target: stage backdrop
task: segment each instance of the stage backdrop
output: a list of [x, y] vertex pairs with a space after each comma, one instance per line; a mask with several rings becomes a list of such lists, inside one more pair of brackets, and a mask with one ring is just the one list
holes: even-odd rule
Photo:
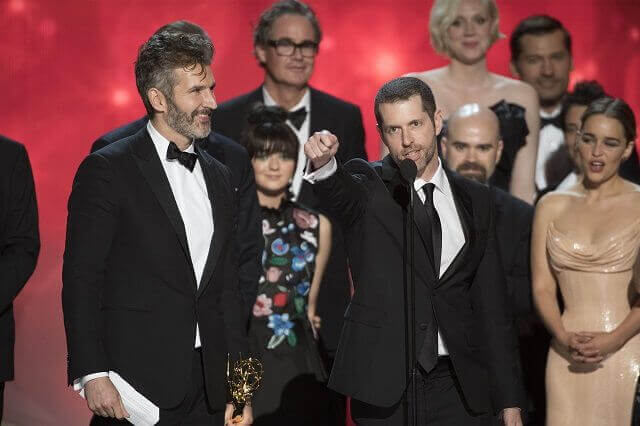
[[[0, 133], [27, 145], [35, 176], [40, 213], [42, 247], [37, 270], [15, 302], [17, 329], [16, 356], [16, 380], [6, 387], [5, 422], [22, 425], [85, 425], [90, 416], [84, 401], [66, 386], [66, 349], [61, 310], [61, 263], [64, 247], [66, 204], [74, 174], [96, 136], [143, 115], [144, 111], [134, 84], [133, 65], [137, 49], [160, 25], [183, 18], [199, 24], [207, 30], [216, 44], [214, 71], [217, 82], [216, 94], [220, 102], [255, 88], [261, 80], [261, 72], [252, 55], [252, 26], [269, 1], [85, 0], [0, 0]], [[445, 64], [429, 45], [427, 27], [430, 0], [312, 0], [324, 32], [312, 85], [361, 106], [367, 134], [367, 148], [370, 158], [378, 157], [379, 141], [375, 129], [372, 108], [375, 91], [385, 81], [408, 72], [428, 69]], [[574, 69], [571, 81], [586, 78], [599, 80], [610, 94], [625, 97], [640, 114], [640, 3], [636, 0], [498, 0], [502, 32], [509, 35], [519, 20], [534, 13], [548, 13], [562, 20], [574, 36]], [[499, 40], [489, 52], [489, 68], [508, 75], [508, 40]]]

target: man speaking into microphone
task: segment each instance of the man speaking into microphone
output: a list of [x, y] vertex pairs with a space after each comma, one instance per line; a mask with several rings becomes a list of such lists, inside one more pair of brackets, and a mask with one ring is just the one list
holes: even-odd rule
[[[429, 87], [418, 78], [402, 77], [386, 83], [377, 93], [374, 107], [379, 133], [390, 154], [381, 161], [370, 163], [357, 159], [340, 166], [334, 158], [340, 142], [328, 132], [315, 133], [303, 147], [314, 168], [305, 178], [313, 183], [316, 194], [340, 221], [344, 230], [355, 291], [348, 309], [328, 387], [352, 397], [352, 416], [357, 425], [492, 425], [497, 414], [507, 426], [521, 425], [522, 387], [517, 361], [516, 334], [507, 310], [506, 289], [495, 238], [493, 204], [488, 188], [445, 170], [438, 156], [436, 137], [442, 126], [443, 116]], [[418, 176], [409, 184], [414, 192], [414, 226], [415, 322], [407, 327], [407, 305], [405, 295], [408, 235], [407, 231], [409, 192], [398, 166], [405, 159], [413, 160]], [[405, 344], [405, 329], [414, 330], [416, 356], [406, 357], [410, 347]], [[415, 365], [407, 366], [406, 358], [416, 360]], [[416, 384], [411, 387], [411, 370]]]

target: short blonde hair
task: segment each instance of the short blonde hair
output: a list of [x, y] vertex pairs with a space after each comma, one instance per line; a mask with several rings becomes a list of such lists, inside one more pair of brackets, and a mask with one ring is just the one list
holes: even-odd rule
[[[435, 0], [430, 13], [429, 28], [431, 44], [437, 52], [444, 55], [448, 55], [449, 51], [446, 41], [446, 31], [455, 19], [457, 10], [461, 0]], [[489, 15], [493, 28], [492, 28], [490, 44], [491, 45], [500, 38], [505, 36], [498, 31], [499, 15], [495, 0], [481, 0], [488, 9]]]

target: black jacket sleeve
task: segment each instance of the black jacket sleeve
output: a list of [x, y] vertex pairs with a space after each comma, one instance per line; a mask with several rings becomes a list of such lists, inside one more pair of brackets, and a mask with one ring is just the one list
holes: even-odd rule
[[260, 274], [260, 261], [264, 245], [261, 226], [261, 213], [257, 198], [257, 193], [254, 176], [253, 169], [247, 155], [244, 161], [241, 182], [241, 186], [237, 188], [239, 204], [237, 240], [239, 269], [238, 273], [244, 311], [249, 319], [257, 295], [258, 281]]
[[67, 231], [63, 267], [62, 303], [67, 340], [69, 383], [84, 375], [100, 371], [109, 371], [109, 367], [102, 343], [99, 336], [100, 293], [105, 279], [105, 265], [117, 224], [117, 202], [113, 189], [113, 174], [107, 159], [97, 154], [92, 154], [83, 161], [75, 177], [68, 205]]
[[19, 147], [13, 168], [9, 176], [6, 222], [2, 227], [7, 231], [4, 237], [0, 242], [0, 312], [4, 311], [13, 301], [35, 269], [36, 263], [40, 248], [37, 205], [32, 171], [26, 149], [21, 145], [16, 145]]
[[516, 333], [513, 319], [508, 309], [507, 289], [501, 264], [495, 229], [495, 212], [492, 196], [489, 202], [489, 222], [486, 231], [486, 247], [472, 286], [472, 296], [474, 311], [478, 311], [481, 320], [484, 339], [483, 344], [483, 351], [489, 374], [490, 381], [489, 385], [493, 407], [496, 412], [509, 407], [523, 407], [523, 393], [521, 377], [517, 355], [517, 348]]

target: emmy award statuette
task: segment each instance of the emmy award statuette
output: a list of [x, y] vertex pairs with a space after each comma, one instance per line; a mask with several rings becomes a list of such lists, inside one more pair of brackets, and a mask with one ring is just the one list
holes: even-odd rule
[[234, 409], [232, 417], [232, 423], [238, 423], [242, 421], [243, 409], [249, 403], [253, 394], [259, 386], [263, 373], [262, 363], [258, 359], [250, 357], [246, 358], [239, 357], [236, 361], [232, 361], [228, 353], [227, 366], [227, 379]]

